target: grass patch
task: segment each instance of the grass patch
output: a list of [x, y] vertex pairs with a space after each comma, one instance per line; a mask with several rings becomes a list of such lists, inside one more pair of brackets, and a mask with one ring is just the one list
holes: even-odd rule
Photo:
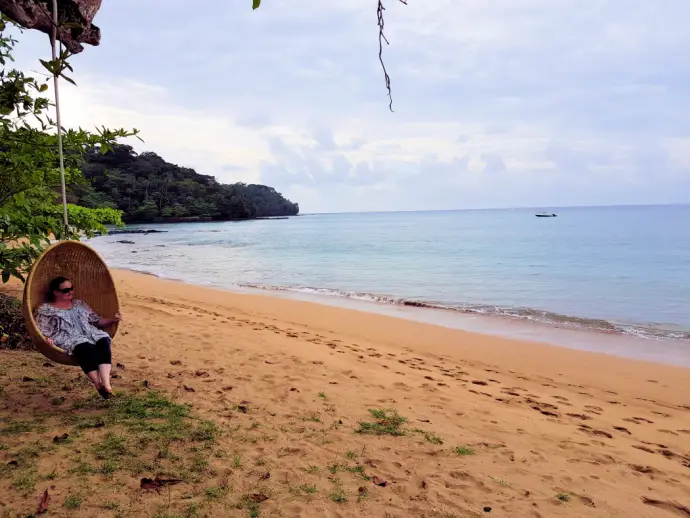
[[425, 441], [432, 444], [440, 445], [444, 444], [442, 438], [435, 433], [419, 429], [415, 429], [414, 432], [422, 435]]
[[259, 518], [260, 514], [260, 509], [261, 503], [252, 500], [250, 495], [244, 495], [241, 500], [241, 503], [236, 506], [238, 508], [247, 510], [249, 518]]
[[90, 475], [96, 473], [96, 469], [90, 464], [83, 462], [80, 460], [75, 467], [68, 469], [68, 473], [77, 475], [81, 476], [85, 476]]
[[510, 487], [510, 483], [504, 480], [505, 479], [498, 478], [491, 476], [489, 476], [489, 478], [498, 484], [504, 487]]
[[345, 457], [350, 460], [357, 458], [357, 454], [353, 451], [352, 452], [351, 450], [346, 452]]
[[327, 400], [327, 397], [325, 393], [325, 392], [321, 391], [323, 392], [319, 392], [318, 397], [325, 400], [326, 398]]
[[305, 470], [306, 472], [310, 474], [315, 474], [319, 472], [320, 472], [321, 469], [317, 466], [313, 465], [306, 467]]
[[40, 432], [45, 430], [38, 422], [34, 421], [21, 421], [17, 420], [15, 421], [11, 421], [4, 427], [0, 431], [0, 435], [16, 435], [28, 433], [33, 431]]
[[556, 495], [556, 499], [562, 502], [568, 502], [570, 499], [570, 495], [566, 493], [560, 493]]
[[344, 489], [337, 484], [329, 494], [329, 498], [334, 502], [339, 503], [347, 503], [348, 499]]
[[[191, 407], [174, 402], [161, 393], [132, 386], [109, 401], [104, 401], [85, 383], [74, 383], [73, 376], [59, 370], [50, 379], [34, 378], [33, 388], [45, 382], [56, 388], [47, 397], [42, 413], [33, 418], [29, 408], [13, 412], [8, 409], [0, 413], [0, 455], [7, 459], [0, 463], [0, 481], [5, 484], [5, 492], [17, 499], [29, 499], [34, 507], [34, 497], [52, 484], [72, 488], [72, 495], [65, 494], [53, 504], [55, 512], [69, 515], [76, 514], [92, 503], [86, 484], [107, 485], [118, 492], [135, 476], [163, 476], [195, 483], [199, 489], [194, 499], [163, 511], [169, 515], [181, 518], [194, 516], [197, 512], [187, 513], [187, 506], [197, 500], [200, 506], [220, 505], [204, 501], [222, 495], [223, 488], [203, 488], [215, 482], [202, 482], [218, 475], [208, 463], [213, 462], [226, 466], [233, 462], [232, 450], [225, 454], [215, 440], [224, 432], [213, 422], [191, 414]], [[93, 503], [96, 515], [121, 516], [125, 511], [133, 516], [151, 516], [156, 507], [144, 509], [144, 504], [138, 501], [116, 504], [120, 497], [112, 494]], [[28, 375], [34, 376], [33, 363], [17, 359], [14, 368], [24, 375], [19, 367], [26, 367]], [[44, 434], [40, 443], [32, 441], [36, 433]], [[0, 378], [0, 383], [9, 392], [9, 381]], [[235, 456], [235, 467], [239, 467], [240, 459]], [[255, 429], [260, 425], [258, 421], [250, 428]], [[216, 461], [213, 455], [226, 460]], [[59, 436], [58, 440], [52, 441], [53, 435]], [[57, 430], [49, 435], [46, 430]], [[40, 368], [42, 359], [35, 367]]]
[[112, 476], [116, 472], [118, 468], [118, 463], [113, 460], [109, 459], [104, 461], [99, 471], [102, 474], [107, 477]]
[[463, 456], [468, 456], [475, 455], [475, 450], [469, 447], [456, 447], [454, 451], [455, 451], [456, 454]]
[[36, 473], [33, 469], [21, 473], [13, 480], [12, 485], [13, 488], [24, 493], [30, 493], [34, 492], [37, 479]]
[[240, 455], [239, 454], [235, 454], [233, 457], [233, 467], [236, 469], [240, 469], [242, 466], [242, 460]]
[[63, 506], [68, 509], [75, 510], [80, 508], [83, 502], [83, 497], [79, 494], [73, 494], [68, 497], [64, 502]]
[[315, 485], [303, 484], [297, 488], [301, 493], [308, 494], [315, 494], [319, 491]]
[[215, 487], [211, 487], [204, 490], [205, 495], [207, 499], [212, 500], [218, 499], [228, 493], [229, 489], [228, 487], [217, 486]]
[[202, 455], [196, 453], [192, 459], [190, 470], [196, 473], [201, 473], [205, 472], [208, 468], [209, 464], [206, 458]]
[[346, 468], [348, 472], [360, 475], [362, 479], [367, 480], [371, 480], [371, 477], [366, 474], [364, 466], [358, 465], [355, 466]]
[[109, 433], [103, 441], [93, 446], [93, 450], [96, 456], [100, 460], [112, 460], [130, 455], [127, 445], [127, 439], [121, 435], [117, 435], [113, 433]]
[[405, 417], [400, 416], [396, 410], [370, 409], [369, 412], [376, 422], [360, 422], [356, 433], [363, 434], [402, 436], [408, 432], [400, 427], [408, 421]]

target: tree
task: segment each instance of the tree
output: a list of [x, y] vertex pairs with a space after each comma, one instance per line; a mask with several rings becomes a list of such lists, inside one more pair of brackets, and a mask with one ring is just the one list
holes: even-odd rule
[[237, 220], [257, 217], [290, 216], [299, 214], [299, 205], [288, 200], [273, 188], [261, 185], [231, 184], [221, 184], [214, 177], [197, 173], [195, 170], [170, 163], [153, 152], [136, 153], [131, 146], [116, 144], [111, 151], [104, 154], [96, 150], [87, 152], [82, 168], [86, 182], [70, 185], [72, 202], [88, 207], [112, 207], [123, 211], [123, 221], [128, 223], [173, 220], [184, 218], [210, 218], [218, 220]]
[[[122, 224], [120, 212], [111, 208], [90, 209], [68, 204], [69, 227], [65, 227], [62, 220], [62, 207], [56, 204], [56, 191], [59, 186], [59, 146], [56, 122], [47, 114], [52, 105], [49, 100], [41, 95], [48, 90], [48, 85], [7, 66], [12, 60], [12, 53], [17, 42], [8, 32], [8, 28], [17, 26], [3, 15], [0, 19], [0, 135], [0, 275], [4, 283], [12, 276], [24, 280], [24, 276], [33, 261], [52, 237], [59, 239], [75, 239], [105, 231], [105, 224]], [[84, 181], [80, 166], [87, 150], [97, 149], [104, 153], [112, 149], [118, 138], [135, 135], [138, 131], [99, 129], [94, 133], [83, 130], [64, 130], [62, 142], [66, 181], [78, 185]], [[68, 62], [69, 52], [60, 50], [59, 56], [49, 61], [40, 60], [44, 67], [53, 75], [73, 81], [64, 76], [64, 70], [73, 70]]]

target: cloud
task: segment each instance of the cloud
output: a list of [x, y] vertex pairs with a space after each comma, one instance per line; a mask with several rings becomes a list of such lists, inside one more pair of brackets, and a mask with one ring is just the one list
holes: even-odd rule
[[[690, 104], [690, 65], [685, 56], [690, 40], [684, 21], [690, 17], [690, 1], [666, 0], [661, 7], [645, 0], [582, 2], [578, 0], [437, 0], [433, 2], [387, 3], [386, 26], [390, 44], [383, 52], [392, 82], [395, 113], [389, 113], [378, 52], [373, 0], [315, 3], [302, 0], [271, 2], [252, 12], [248, 0], [210, 0], [195, 8], [183, 0], [121, 0], [104, 4], [96, 19], [103, 32], [102, 44], [73, 58], [79, 88], [63, 88], [65, 122], [70, 125], [139, 127], [146, 142], [132, 144], [224, 181], [267, 182], [301, 203], [303, 211], [386, 210], [604, 203], [679, 202], [690, 185], [690, 122], [683, 109]], [[36, 57], [49, 54], [45, 38], [27, 32], [20, 37], [19, 64], [36, 70]]]

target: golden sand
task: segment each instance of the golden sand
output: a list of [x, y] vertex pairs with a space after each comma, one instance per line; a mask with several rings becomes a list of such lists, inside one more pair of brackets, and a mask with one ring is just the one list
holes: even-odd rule
[[[628, 518], [690, 516], [690, 369], [637, 361], [476, 334], [367, 313], [260, 295], [245, 295], [186, 285], [130, 272], [115, 271], [124, 321], [113, 349], [114, 361], [127, 367], [114, 382], [115, 391], [145, 385], [191, 405], [194, 412], [229, 431], [218, 439], [221, 448], [247, 459], [246, 466], [233, 466], [231, 460], [216, 459], [211, 477], [231, 476], [232, 488], [223, 498], [228, 502], [204, 508], [200, 487], [181, 484], [164, 493], [140, 493], [137, 479], [118, 483], [94, 476], [92, 494], [78, 513], [56, 505], [52, 515], [109, 516], [98, 505], [115, 494], [128, 495], [130, 516], [152, 516], [170, 501], [176, 516], [185, 516], [183, 497], [200, 499], [199, 516], [249, 516], [247, 510], [233, 507], [240, 495], [253, 493], [258, 483], [269, 498], [260, 506], [260, 516], [466, 517], [471, 516], [527, 517], [582, 516]], [[374, 422], [370, 409], [394, 409], [407, 419], [404, 436], [356, 434], [360, 422]], [[18, 506], [21, 499], [0, 479], [0, 509]], [[56, 500], [64, 501], [64, 490], [58, 483]], [[2, 355], [0, 361], [16, 361], [16, 355]], [[38, 502], [44, 484], [29, 499]], [[270, 481], [259, 473], [270, 469]]]

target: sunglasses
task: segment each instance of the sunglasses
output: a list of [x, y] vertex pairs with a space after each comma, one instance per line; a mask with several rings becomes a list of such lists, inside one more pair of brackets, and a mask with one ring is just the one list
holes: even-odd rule
[[56, 290], [56, 291], [60, 292], [64, 294], [67, 294], [73, 291], [75, 289], [72, 287], [67, 287], [69, 288], [64, 288]]

